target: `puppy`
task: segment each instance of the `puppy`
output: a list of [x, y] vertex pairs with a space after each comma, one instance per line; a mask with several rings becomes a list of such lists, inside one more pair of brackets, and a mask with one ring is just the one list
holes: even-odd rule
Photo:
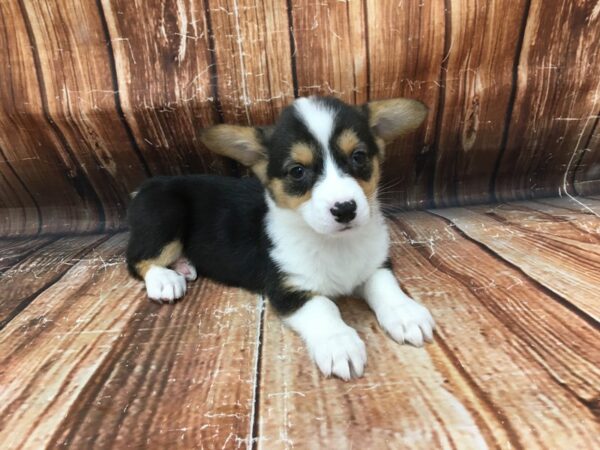
[[207, 147], [218, 154], [233, 158], [251, 169], [257, 177], [239, 179], [208, 175], [153, 178], [144, 183], [130, 205], [129, 216], [131, 234], [127, 252], [128, 268], [133, 275], [145, 281], [147, 293], [152, 300], [171, 303], [185, 294], [187, 280], [194, 280], [198, 274], [226, 284], [264, 294], [287, 325], [303, 338], [314, 361], [325, 376], [334, 375], [346, 380], [362, 376], [367, 359], [365, 346], [355, 330], [343, 321], [334, 299], [346, 295], [357, 295], [364, 298], [376, 315], [381, 326], [394, 340], [419, 346], [432, 339], [434, 322], [428, 310], [402, 292], [391, 270], [388, 232], [377, 198], [377, 188], [385, 144], [418, 127], [427, 115], [426, 107], [419, 102], [407, 99], [375, 101], [359, 107], [348, 105], [334, 98], [311, 97], [298, 99], [283, 111], [277, 123], [269, 127], [218, 125], [203, 131], [201, 139]]

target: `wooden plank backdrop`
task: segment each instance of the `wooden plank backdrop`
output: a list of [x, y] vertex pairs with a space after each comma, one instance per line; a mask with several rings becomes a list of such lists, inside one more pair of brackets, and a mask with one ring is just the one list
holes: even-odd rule
[[420, 131], [390, 147], [385, 167], [385, 202], [404, 208], [461, 205], [487, 201], [523, 199], [568, 193], [588, 195], [600, 192], [600, 46], [600, 3], [596, 0], [528, 0], [479, 2], [472, 0], [321, 0], [317, 3], [298, 0], [184, 0], [176, 2], [153, 0], [8, 0], [0, 3], [0, 235], [13, 235], [46, 232], [95, 232], [122, 228], [129, 192], [150, 175], [207, 172], [240, 175], [239, 166], [209, 153], [198, 141], [199, 130], [214, 123], [264, 124], [274, 121], [280, 110], [297, 96], [313, 94], [335, 95], [352, 103], [399, 96], [418, 98], [430, 107], [430, 115]]

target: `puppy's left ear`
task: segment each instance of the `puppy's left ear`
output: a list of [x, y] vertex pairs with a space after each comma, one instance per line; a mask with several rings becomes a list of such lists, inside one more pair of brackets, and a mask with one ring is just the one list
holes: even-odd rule
[[392, 99], [368, 102], [365, 106], [368, 112], [369, 120], [369, 124], [375, 136], [379, 137], [388, 143], [399, 137], [412, 131], [419, 127], [426, 117], [429, 109], [422, 103], [416, 100], [405, 98]]
[[270, 128], [240, 126], [221, 124], [203, 130], [200, 137], [201, 141], [212, 151], [216, 153], [233, 159], [250, 168], [257, 176], [261, 181], [265, 181], [268, 154], [265, 143], [271, 131]]

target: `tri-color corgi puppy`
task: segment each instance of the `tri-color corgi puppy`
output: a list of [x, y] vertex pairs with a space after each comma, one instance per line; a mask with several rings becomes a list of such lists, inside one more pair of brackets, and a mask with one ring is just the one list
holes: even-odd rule
[[197, 274], [228, 284], [264, 294], [287, 325], [303, 338], [311, 356], [325, 375], [335, 375], [347, 380], [354, 376], [362, 376], [367, 358], [364, 344], [355, 330], [344, 322], [334, 301], [338, 296], [357, 295], [364, 298], [376, 315], [381, 326], [394, 340], [419, 346], [432, 339], [434, 323], [429, 311], [406, 295], [394, 277], [388, 257], [389, 235], [377, 198], [377, 189], [385, 144], [418, 127], [427, 115], [426, 107], [413, 99], [397, 99], [371, 102], [359, 107], [348, 105], [334, 98], [311, 97], [298, 99], [283, 111], [277, 123], [271, 127], [214, 126], [202, 132], [202, 141], [214, 152], [232, 158], [251, 168], [257, 178], [236, 178], [202, 175], [153, 178], [144, 183], [131, 203], [129, 217], [131, 235], [127, 252], [128, 267], [132, 274], [145, 281], [148, 296], [153, 300], [170, 303], [184, 295], [187, 281], [195, 279]]

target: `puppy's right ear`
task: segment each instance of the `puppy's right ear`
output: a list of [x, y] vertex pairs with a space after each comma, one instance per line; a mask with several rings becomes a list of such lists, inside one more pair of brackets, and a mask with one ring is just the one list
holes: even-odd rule
[[368, 110], [370, 127], [374, 134], [388, 143], [403, 135], [412, 131], [419, 127], [426, 117], [429, 109], [422, 103], [416, 100], [405, 98], [395, 98], [386, 100], [372, 101], [366, 104]]
[[263, 181], [265, 181], [268, 155], [265, 143], [271, 129], [252, 127], [221, 124], [209, 128], [202, 131], [200, 138], [203, 143], [212, 151], [216, 153], [233, 159], [248, 167]]

